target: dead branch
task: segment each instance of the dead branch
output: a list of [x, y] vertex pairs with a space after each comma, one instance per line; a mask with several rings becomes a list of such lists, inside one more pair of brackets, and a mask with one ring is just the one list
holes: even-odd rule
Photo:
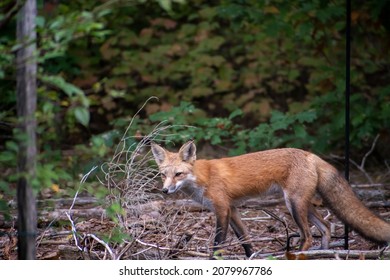
[[85, 243], [86, 238], [91, 238], [99, 243], [105, 247], [105, 248], [109, 253], [112, 259], [116, 259], [116, 256], [112, 250], [107, 243], [97, 237], [96, 235], [92, 234], [86, 234], [84, 237], [80, 242], [79, 237], [79, 236], [77, 232], [77, 229], [72, 217], [73, 212], [73, 208], [76, 202], [77, 197], [82, 185], [86, 181], [88, 177], [97, 167], [95, 165], [88, 173], [84, 175], [81, 181], [78, 189], [74, 197], [71, 205], [69, 209], [65, 214], [71, 224], [71, 230], [72, 234], [75, 244], [79, 251], [84, 252], [85, 246], [81, 246], [82, 243]]
[[372, 201], [374, 202], [369, 202], [365, 203], [366, 206], [370, 208], [375, 208], [386, 207], [390, 207], [390, 201]]
[[[375, 148], [377, 142], [379, 138], [380, 134], [377, 134], [372, 144], [370, 149], [363, 157], [360, 163], [360, 164], [351, 159], [349, 160], [358, 170], [362, 172], [365, 177], [366, 177], [370, 184], [373, 184], [373, 181], [371, 177], [367, 172], [365, 169], [365, 166], [367, 158], [371, 155]], [[333, 154], [330, 156], [336, 159], [343, 159], [345, 158], [337, 155], [333, 155]]]
[[209, 254], [196, 251], [185, 251], [185, 254], [193, 257], [197, 257], [208, 258], [211, 256]]
[[375, 148], [377, 142], [379, 138], [380, 134], [377, 134], [372, 144], [370, 149], [364, 156], [362, 160], [360, 165], [360, 169], [364, 170], [365, 168], [366, 159], [367, 159], [369, 155], [371, 155]]
[[136, 242], [140, 244], [151, 248], [155, 248], [161, 250], [165, 250], [169, 251], [173, 248], [159, 246], [159, 245], [147, 243], [139, 239], [135, 239]]
[[[351, 159], [349, 159], [349, 162], [353, 164], [366, 178], [368, 180], [370, 184], [373, 184], [373, 181], [371, 177], [366, 171], [365, 169], [361, 167], [361, 164], [359, 164], [355, 161]], [[332, 154], [329, 156], [335, 159], [344, 159], [344, 157], [333, 154]]]
[[182, 234], [176, 243], [173, 247], [168, 253], [167, 258], [171, 258], [178, 254], [181, 250], [185, 249], [185, 248], [194, 235], [186, 232]]
[[371, 184], [351, 184], [352, 187], [357, 188], [390, 188], [390, 184], [386, 183], [381, 183], [383, 184], [378, 183], [375, 183]]
[[[390, 258], [390, 251], [386, 250], [387, 251], [381, 250], [315, 250], [311, 251], [303, 251], [289, 254], [300, 255], [307, 259], [320, 259], [318, 258], [327, 259], [335, 259], [339, 258], [346, 259], [373, 259]], [[284, 254], [282, 255], [273, 255], [276, 259], [284, 259], [286, 258]]]
[[112, 260], [117, 260], [117, 256], [116, 255], [107, 243], [102, 240], [95, 235], [93, 234], [86, 234], [83, 240], [84, 240], [89, 237], [93, 239], [102, 245], [103, 245], [106, 250], [109, 253]]
[[[91, 219], [94, 218], [99, 219], [106, 216], [105, 211], [102, 207], [94, 207], [96, 208], [86, 209], [76, 209], [72, 210], [72, 217], [79, 218], [87, 219]], [[39, 222], [49, 222], [54, 220], [59, 221], [69, 220], [69, 217], [66, 215], [70, 213], [67, 210], [63, 209], [56, 209], [58, 210], [48, 211], [49, 210], [41, 211], [39, 213]]]

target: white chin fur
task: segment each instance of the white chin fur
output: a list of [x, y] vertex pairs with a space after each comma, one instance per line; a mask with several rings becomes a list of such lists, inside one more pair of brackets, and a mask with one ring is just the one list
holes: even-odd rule
[[177, 192], [179, 190], [183, 183], [183, 181], [178, 181], [174, 187], [175, 188], [169, 188], [168, 190], [168, 194], [171, 194]]
[[177, 192], [183, 185], [185, 183], [189, 181], [194, 182], [196, 181], [196, 177], [194, 175], [190, 174], [188, 174], [184, 180], [181, 180], [177, 182], [174, 188], [169, 188], [168, 190], [168, 194], [171, 194]]
[[187, 180], [195, 182], [196, 180], [196, 176], [195, 176], [192, 174], [188, 174], [185, 180]]

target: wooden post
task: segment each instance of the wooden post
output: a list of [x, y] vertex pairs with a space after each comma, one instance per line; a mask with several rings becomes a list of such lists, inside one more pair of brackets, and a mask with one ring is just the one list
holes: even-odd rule
[[[345, 178], [349, 183], [349, 171], [350, 149], [350, 90], [350, 75], [351, 43], [351, 0], [347, 0], [346, 3], [346, 63], [346, 79], [345, 102]], [[344, 232], [344, 249], [347, 250], [349, 249], [349, 226], [345, 223]]]
[[36, 0], [26, 0], [24, 5], [21, 9], [18, 14], [16, 31], [18, 42], [21, 46], [16, 55], [17, 71], [17, 112], [19, 120], [19, 127], [20, 131], [19, 140], [18, 171], [20, 177], [17, 184], [18, 227], [18, 259], [36, 259], [36, 247], [35, 243], [37, 232], [37, 221], [36, 202], [32, 187], [32, 181], [35, 177], [37, 147], [36, 149], [36, 124], [35, 115], [37, 98], [36, 93], [36, 76], [37, 72], [36, 53], [36, 34], [35, 23], [37, 11], [36, 8]]

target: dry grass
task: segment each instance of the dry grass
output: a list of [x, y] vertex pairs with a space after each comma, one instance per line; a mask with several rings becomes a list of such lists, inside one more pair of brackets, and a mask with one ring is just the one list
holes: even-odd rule
[[[161, 142], [172, 136], [169, 131], [174, 127], [160, 122], [148, 135], [142, 136], [128, 135], [136, 117], [146, 104], [148, 100], [131, 120], [118, 145], [112, 158], [99, 167], [103, 175], [98, 177], [100, 183], [108, 188], [109, 192], [107, 199], [108, 205], [120, 205], [115, 214], [116, 225], [125, 236], [118, 243], [117, 238], [113, 238], [116, 242], [105, 242], [93, 235], [88, 235], [103, 246], [109, 252], [110, 258], [146, 258], [161, 259], [174, 254], [183, 249], [181, 244], [177, 244], [182, 237], [178, 237], [174, 233], [192, 218], [181, 213], [190, 213], [181, 206], [177, 208], [171, 207], [162, 207], [161, 201], [162, 195], [157, 189], [158, 179], [158, 171], [150, 150], [150, 142], [157, 140]], [[157, 235], [151, 237], [150, 231], [165, 233], [165, 235]], [[75, 234], [75, 244], [79, 243]], [[70, 214], [68, 219], [73, 223]], [[76, 231], [76, 225], [73, 230]]]

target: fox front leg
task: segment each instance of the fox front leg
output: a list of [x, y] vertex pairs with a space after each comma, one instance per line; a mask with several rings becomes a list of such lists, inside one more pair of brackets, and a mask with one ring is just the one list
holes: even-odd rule
[[245, 226], [242, 221], [240, 217], [240, 215], [236, 207], [232, 206], [231, 209], [231, 215], [230, 224], [237, 237], [242, 243], [242, 245], [245, 251], [245, 253], [248, 258], [253, 254], [253, 250], [252, 246], [249, 242], [249, 237]]
[[212, 260], [216, 258], [215, 257], [221, 256], [221, 245], [225, 242], [228, 230], [228, 229], [230, 218], [231, 213], [229, 208], [226, 209], [221, 207], [217, 207], [215, 208], [216, 220], [216, 227], [214, 243]]

